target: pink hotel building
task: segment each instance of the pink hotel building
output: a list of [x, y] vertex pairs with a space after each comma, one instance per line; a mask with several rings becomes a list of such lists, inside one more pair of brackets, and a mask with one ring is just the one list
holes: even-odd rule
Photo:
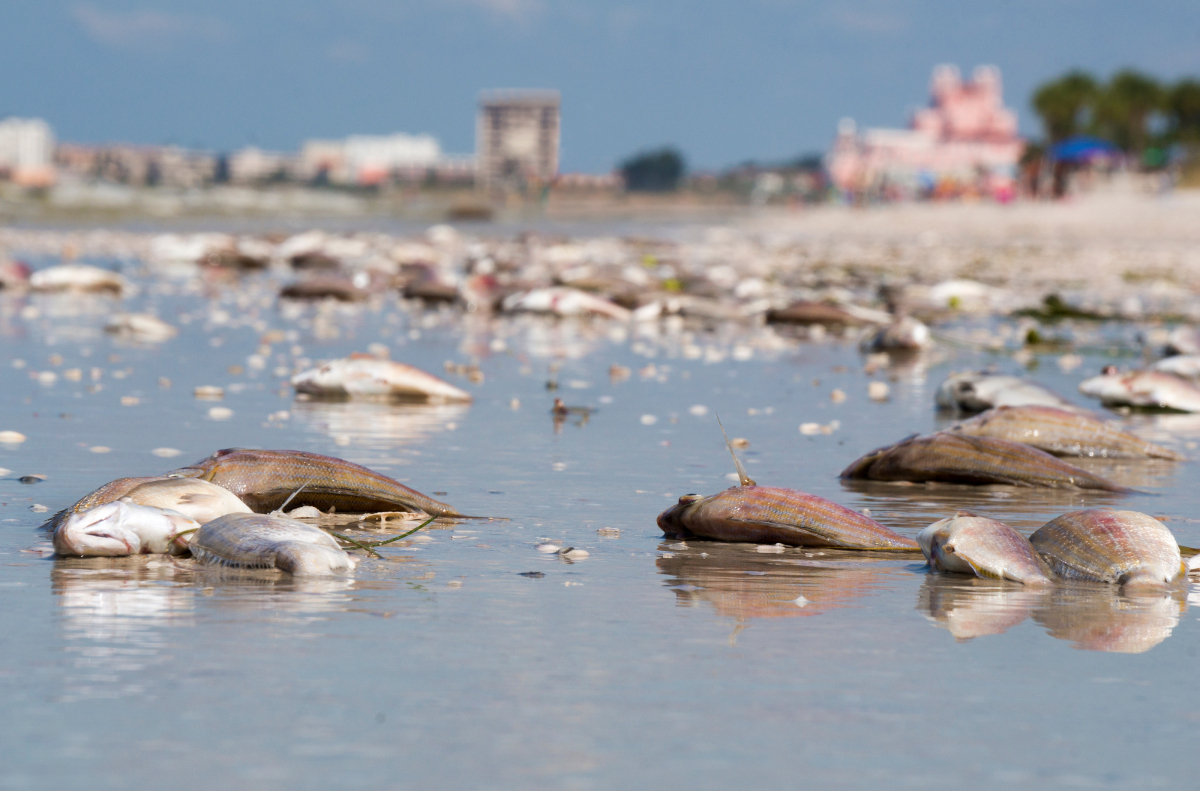
[[851, 118], [840, 122], [837, 139], [824, 160], [834, 186], [847, 195], [879, 194], [885, 197], [893, 195], [976, 193], [1006, 200], [1015, 194], [1017, 166], [1025, 144], [1017, 133], [1017, 117], [1013, 111], [1003, 106], [1000, 71], [994, 66], [978, 66], [969, 81], [964, 82], [956, 66], [943, 64], [933, 70], [930, 105], [915, 112], [908, 129], [868, 129], [860, 134]]

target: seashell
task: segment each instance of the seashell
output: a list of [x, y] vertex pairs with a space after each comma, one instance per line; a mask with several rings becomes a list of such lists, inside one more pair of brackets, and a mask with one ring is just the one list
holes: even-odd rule
[[536, 550], [539, 552], [549, 554], [558, 552], [563, 548], [558, 545], [551, 543], [544, 543], [536, 546]]
[[1186, 579], [1187, 569], [1174, 536], [1160, 521], [1142, 513], [1101, 508], [1070, 512], [1050, 521], [1032, 534], [1030, 544], [1056, 575], [1064, 579], [1101, 582], [1125, 586], [1168, 586], [1181, 583]]

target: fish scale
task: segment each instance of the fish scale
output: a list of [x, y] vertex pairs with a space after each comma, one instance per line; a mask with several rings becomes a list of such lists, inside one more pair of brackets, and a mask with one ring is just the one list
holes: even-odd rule
[[887, 481], [925, 482], [930, 481], [967, 484], [1005, 484], [1019, 486], [1092, 489], [1124, 493], [1131, 490], [1035, 448], [1015, 442], [987, 437], [974, 437], [945, 432], [910, 437], [896, 444], [872, 451], [849, 465], [841, 474], [842, 478]]
[[786, 488], [751, 485], [734, 487], [708, 497], [688, 495], [658, 517], [658, 525], [666, 533], [678, 532], [679, 528], [694, 535], [715, 540], [858, 549], [920, 550], [915, 542], [852, 510], [817, 496]]

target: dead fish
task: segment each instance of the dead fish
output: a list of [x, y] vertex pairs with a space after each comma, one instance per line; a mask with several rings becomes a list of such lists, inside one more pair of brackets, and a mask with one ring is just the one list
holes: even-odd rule
[[1024, 535], [1001, 522], [976, 515], [968, 511], [958, 511], [955, 516], [934, 522], [919, 533], [916, 540], [934, 571], [968, 574], [988, 579], [1005, 579], [1028, 585], [1045, 585], [1051, 582], [1044, 565]]
[[976, 485], [995, 484], [1037, 487], [1093, 489], [1126, 493], [1128, 489], [1028, 445], [987, 437], [975, 437], [946, 432], [938, 432], [927, 436], [912, 436], [898, 443], [872, 451], [849, 465], [839, 476], [844, 479], [862, 479], [882, 481], [939, 482]]
[[41, 291], [108, 292], [120, 294], [130, 288], [127, 280], [117, 273], [94, 266], [79, 264], [64, 264], [40, 270], [32, 274], [29, 281], [30, 285], [34, 290]]
[[41, 526], [41, 528], [55, 530], [68, 518], [74, 513], [78, 513], [102, 504], [115, 501], [126, 495], [132, 489], [146, 482], [163, 480], [164, 476], [151, 476], [147, 477], [133, 477], [117, 479], [106, 484], [91, 492], [69, 507], [57, 513]]
[[837, 305], [820, 302], [800, 300], [784, 308], [768, 310], [766, 314], [766, 322], [771, 323], [816, 324], [830, 326], [874, 324], [885, 325], [891, 322], [892, 318], [889, 313], [852, 305]]
[[344, 551], [329, 534], [320, 529], [286, 517], [260, 514], [229, 514], [205, 524], [193, 536], [189, 546], [193, 556], [200, 564], [251, 569], [277, 569], [298, 576], [321, 576], [351, 572], [358, 561]]
[[280, 298], [301, 300], [330, 298], [344, 302], [351, 302], [365, 300], [370, 296], [370, 292], [357, 286], [354, 282], [349, 279], [335, 276], [313, 276], [290, 284], [281, 289]]
[[1150, 366], [1149, 370], [1172, 374], [1190, 380], [1200, 380], [1200, 354], [1184, 354], [1165, 358], [1157, 361]]
[[1154, 458], [1182, 460], [1182, 455], [1118, 429], [1109, 423], [1092, 416], [1048, 406], [1029, 405], [997, 407], [950, 427], [946, 431], [966, 436], [989, 437], [1030, 445], [1057, 456], [1080, 456], [1110, 458]]
[[151, 342], [159, 342], [167, 340], [175, 336], [178, 331], [175, 327], [150, 314], [142, 313], [118, 313], [111, 317], [104, 328], [107, 332], [134, 339]]
[[740, 485], [708, 497], [692, 494], [682, 496], [677, 503], [660, 514], [656, 522], [664, 534], [685, 537], [692, 535], [715, 540], [753, 542], [763, 544], [775, 543], [796, 546], [825, 546], [849, 549], [918, 551], [918, 544], [859, 513], [820, 497], [792, 489], [760, 486], [750, 478], [717, 418], [723, 437], [736, 467]]
[[503, 310], [507, 312], [522, 312], [549, 313], [561, 316], [599, 315], [626, 321], [631, 318], [631, 312], [627, 309], [607, 300], [577, 289], [566, 287], [549, 287], [513, 294], [505, 298], [502, 303]]
[[777, 543], [794, 546], [813, 546], [863, 550], [919, 550], [917, 543], [899, 535], [864, 515], [815, 495], [792, 489], [743, 484], [707, 497], [691, 494], [680, 497], [678, 503], [661, 513], [656, 521], [665, 534], [686, 537], [692, 535], [714, 540], [751, 542], [763, 544]]
[[1101, 582], [1125, 586], [1165, 586], [1181, 583], [1186, 579], [1187, 569], [1174, 536], [1161, 522], [1143, 513], [1100, 508], [1070, 512], [1048, 522], [1032, 534], [1029, 542], [1055, 574], [1064, 579]]
[[352, 355], [297, 374], [291, 380], [297, 392], [326, 397], [375, 398], [388, 398], [440, 402], [470, 402], [472, 398], [470, 394], [434, 376], [412, 366], [367, 355]]
[[1200, 387], [1182, 378], [1169, 373], [1154, 371], [1140, 371], [1121, 373], [1113, 366], [1107, 366], [1101, 375], [1083, 381], [1079, 386], [1079, 390], [1086, 395], [1099, 398], [1104, 406], [1126, 406], [1151, 409], [1163, 409], [1187, 412], [1200, 412]]
[[230, 513], [252, 513], [251, 509], [229, 490], [209, 482], [196, 478], [167, 477], [139, 484], [122, 496], [119, 501], [139, 505], [171, 510], [182, 514], [202, 524]]
[[113, 557], [143, 554], [181, 554], [188, 549], [188, 534], [201, 526], [198, 522], [174, 511], [118, 501], [99, 505], [71, 515], [55, 531], [52, 539], [55, 550], [59, 555]]
[[1179, 355], [1200, 355], [1200, 330], [1194, 327], [1182, 326], [1172, 331], [1168, 337], [1167, 349], [1171, 353]]
[[370, 513], [385, 511], [410, 511], [442, 516], [459, 516], [458, 512], [450, 505], [436, 501], [386, 476], [345, 460], [302, 451], [288, 450], [254, 450], [233, 448], [220, 450], [193, 465], [171, 472], [172, 476], [198, 478], [224, 487], [237, 496], [256, 513], [267, 513], [277, 509], [294, 494], [293, 507], [309, 505], [325, 511], [333, 508], [341, 512]]
[[865, 352], [896, 351], [894, 352], [917, 351], [929, 347], [932, 343], [932, 337], [928, 328], [924, 323], [913, 317], [904, 317], [885, 327], [870, 331], [865, 335], [860, 343], [860, 349]]
[[1084, 411], [1057, 394], [1040, 385], [1015, 376], [997, 375], [975, 372], [968, 372], [950, 375], [939, 387], [935, 398], [938, 408], [968, 412], [977, 412], [999, 406], [1045, 405], [1076, 411]]

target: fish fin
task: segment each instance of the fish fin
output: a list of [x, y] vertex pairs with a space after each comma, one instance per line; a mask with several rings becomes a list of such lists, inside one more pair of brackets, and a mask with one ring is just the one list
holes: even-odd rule
[[283, 504], [271, 514], [282, 514], [284, 509], [307, 485], [307, 482], [303, 484], [285, 500]]
[[735, 451], [725, 432], [718, 414], [717, 419], [725, 442], [735, 464], [741, 486], [757, 486], [756, 482], [749, 477], [741, 461], [737, 456]]

